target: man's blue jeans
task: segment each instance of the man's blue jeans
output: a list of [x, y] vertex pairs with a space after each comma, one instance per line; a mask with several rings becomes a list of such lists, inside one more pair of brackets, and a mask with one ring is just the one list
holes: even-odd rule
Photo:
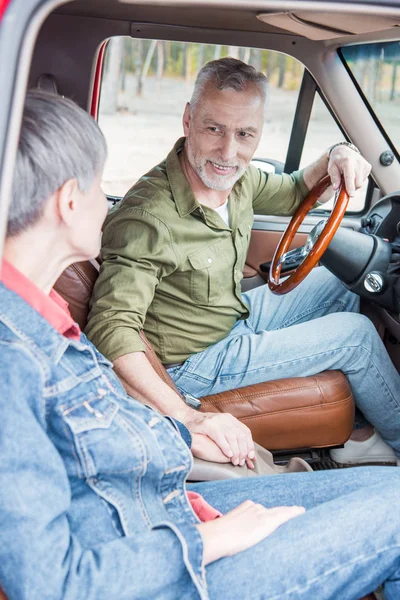
[[340, 281], [321, 266], [315, 269], [296, 289], [284, 296], [273, 295], [266, 286], [261, 286], [242, 295], [251, 310], [248, 320], [238, 321], [227, 337], [203, 351], [188, 358], [182, 366], [168, 369], [179, 390], [199, 397], [265, 381], [298, 376], [311, 376], [326, 370], [341, 370], [348, 378], [356, 404], [370, 423], [372, 423], [400, 457], [400, 377], [389, 357], [371, 321], [359, 313], [359, 297], [347, 290]]
[[206, 568], [211, 600], [357, 600], [375, 589], [385, 581], [384, 592], [386, 600], [400, 600], [400, 469], [393, 467], [369, 467], [306, 473], [299, 473], [237, 480], [230, 480], [189, 485], [188, 489], [201, 493], [209, 503], [225, 513], [247, 499], [270, 507], [284, 505], [301, 505], [306, 507], [307, 512], [285, 524], [259, 544], [237, 555], [217, 561]]

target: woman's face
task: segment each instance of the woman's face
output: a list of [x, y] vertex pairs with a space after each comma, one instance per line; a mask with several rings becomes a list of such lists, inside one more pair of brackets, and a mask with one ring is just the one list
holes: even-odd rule
[[101, 229], [106, 216], [108, 209], [107, 199], [101, 188], [101, 174], [98, 174], [89, 190], [85, 194], [77, 189], [77, 212], [74, 227], [72, 243], [76, 253], [80, 255], [81, 260], [85, 260], [97, 257], [99, 255], [101, 244]]

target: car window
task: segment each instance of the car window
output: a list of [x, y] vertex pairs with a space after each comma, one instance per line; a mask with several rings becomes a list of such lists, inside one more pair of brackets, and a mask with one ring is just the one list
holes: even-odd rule
[[[106, 136], [109, 152], [103, 176], [103, 190], [108, 196], [120, 198], [145, 173], [165, 158], [178, 137], [182, 135], [182, 115], [186, 102], [190, 100], [197, 72], [209, 60], [229, 55], [239, 58], [265, 73], [269, 81], [269, 92], [262, 139], [256, 152], [253, 164], [269, 172], [280, 171], [285, 163], [304, 70], [303, 65], [292, 57], [273, 51], [238, 47], [168, 41], [135, 39], [124, 37], [113, 37], [107, 45], [101, 85], [98, 123]], [[343, 139], [343, 135], [320, 97], [316, 93], [305, 140], [300, 167], [303, 167], [319, 157], [329, 146]], [[361, 211], [365, 206], [366, 185], [350, 203], [348, 211]], [[332, 201], [323, 207], [331, 208]]]
[[[304, 67], [292, 57], [273, 51], [237, 47], [114, 37], [107, 46], [101, 86], [99, 113], [99, 124], [107, 139], [109, 154], [103, 177], [103, 189], [108, 196], [121, 196], [146, 172], [166, 157], [178, 137], [182, 135], [182, 115], [186, 102], [190, 100], [196, 75], [200, 68], [210, 60], [228, 55], [239, 58], [265, 73], [269, 80], [269, 96], [262, 139], [256, 154], [256, 158], [285, 162]], [[271, 171], [271, 166], [265, 163], [257, 163]]]
[[[324, 102], [318, 93], [316, 93], [314, 99], [301, 159], [300, 167], [303, 168], [317, 159], [332, 145], [344, 139], [343, 134]], [[355, 196], [350, 199], [346, 212], [362, 212], [365, 206], [368, 186], [368, 181], [366, 181], [362, 188], [356, 192]], [[333, 198], [322, 206], [323, 209], [331, 209], [333, 206]]]
[[400, 98], [400, 41], [395, 41], [372, 43], [343, 47], [340, 52], [342, 57], [389, 137], [398, 153], [400, 152], [400, 122], [399, 118]]

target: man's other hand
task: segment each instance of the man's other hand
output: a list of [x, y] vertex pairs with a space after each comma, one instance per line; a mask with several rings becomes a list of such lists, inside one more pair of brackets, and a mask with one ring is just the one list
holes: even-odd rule
[[[255, 458], [255, 450], [250, 429], [229, 413], [218, 414], [212, 413], [203, 413], [192, 410], [184, 417], [180, 419], [190, 431], [192, 435], [197, 434], [202, 434], [209, 437], [216, 444], [226, 458], [227, 457], [235, 466], [239, 465], [242, 466], [246, 463], [251, 468], [255, 467], [252, 462]], [[193, 454], [201, 458], [206, 458], [195, 453], [197, 440], [195, 446]], [[214, 460], [215, 462], [222, 462], [222, 460]], [[213, 460], [212, 458], [207, 458], [209, 460]]]
[[327, 171], [331, 179], [333, 188], [336, 191], [340, 185], [342, 176], [349, 196], [354, 196], [356, 191], [362, 187], [371, 171], [371, 166], [359, 153], [345, 145], [340, 144], [334, 147], [330, 153]]

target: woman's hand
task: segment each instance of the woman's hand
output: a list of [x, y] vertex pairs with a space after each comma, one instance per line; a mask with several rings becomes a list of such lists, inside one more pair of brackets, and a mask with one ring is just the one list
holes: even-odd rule
[[[191, 449], [193, 456], [207, 461], [219, 463], [230, 463], [231, 459], [227, 457], [213, 440], [205, 434], [193, 433], [192, 436], [192, 442]], [[246, 457], [245, 461], [249, 469], [254, 469], [254, 461]]]
[[269, 510], [261, 505], [248, 500], [220, 518], [197, 525], [203, 540], [203, 558], [204, 566], [223, 557], [234, 555], [253, 546], [275, 531], [279, 526], [291, 519], [304, 513], [305, 509], [299, 506], [276, 507]]

